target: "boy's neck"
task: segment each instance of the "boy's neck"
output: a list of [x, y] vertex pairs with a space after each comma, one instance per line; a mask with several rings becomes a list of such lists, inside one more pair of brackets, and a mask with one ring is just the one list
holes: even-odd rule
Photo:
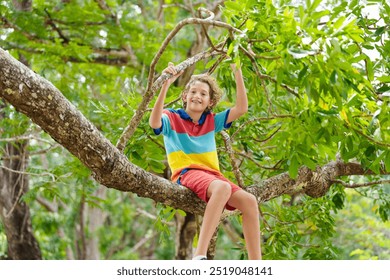
[[186, 109], [185, 110], [186, 112], [191, 118], [194, 123], [198, 123], [203, 113], [204, 112], [196, 112], [190, 111]]

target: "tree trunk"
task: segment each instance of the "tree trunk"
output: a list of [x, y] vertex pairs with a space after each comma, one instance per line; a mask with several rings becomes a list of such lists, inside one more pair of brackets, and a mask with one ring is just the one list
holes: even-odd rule
[[[0, 167], [0, 217], [4, 225], [7, 238], [8, 248], [8, 257], [11, 259], [42, 259], [41, 252], [38, 243], [33, 234], [29, 208], [21, 199], [21, 196], [27, 192], [28, 188], [28, 176], [22, 173], [26, 170], [28, 163], [28, 156], [26, 150], [28, 144], [27, 140], [13, 143], [6, 143], [5, 150], [5, 159]], [[13, 0], [12, 3], [15, 9], [21, 11], [32, 11], [32, 0]], [[2, 104], [0, 104], [0, 119], [6, 116], [1, 113]]]
[[188, 260], [192, 258], [193, 252], [193, 240], [195, 236], [197, 231], [197, 227], [196, 216], [190, 213], [186, 213], [188, 214], [184, 217], [177, 213], [175, 217], [176, 219], [176, 254], [175, 258], [178, 260]]
[[6, 143], [3, 164], [0, 168], [0, 216], [4, 226], [8, 245], [8, 258], [16, 260], [37, 260], [42, 259], [40, 248], [33, 234], [29, 208], [21, 198], [28, 190], [28, 177], [24, 172], [28, 163], [28, 156], [26, 151], [27, 141], [20, 142]]
[[[102, 257], [100, 256], [99, 243], [99, 239], [97, 235], [97, 230], [102, 227], [106, 216], [101, 208], [90, 206], [87, 203], [85, 206], [85, 221], [88, 228], [88, 234], [86, 238], [86, 244], [85, 242], [86, 250], [85, 259], [90, 260], [98, 260]], [[105, 199], [107, 190], [104, 186], [99, 186], [94, 195], [100, 199]]]

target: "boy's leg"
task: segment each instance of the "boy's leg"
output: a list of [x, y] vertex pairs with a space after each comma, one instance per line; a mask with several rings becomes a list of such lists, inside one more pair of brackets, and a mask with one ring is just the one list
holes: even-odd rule
[[247, 249], [249, 259], [253, 260], [257, 259], [261, 259], [260, 229], [259, 222], [259, 213], [258, 204], [256, 198], [251, 194], [243, 190], [235, 191], [229, 200], [228, 199], [228, 204], [236, 208], [242, 212], [243, 227], [243, 231]]
[[221, 215], [227, 202], [231, 196], [231, 189], [230, 185], [226, 182], [218, 180], [213, 180], [210, 184], [207, 190], [207, 195], [209, 199], [206, 207], [201, 228], [199, 236], [198, 245], [194, 256], [203, 255], [207, 256], [207, 250], [211, 239], [219, 223]]

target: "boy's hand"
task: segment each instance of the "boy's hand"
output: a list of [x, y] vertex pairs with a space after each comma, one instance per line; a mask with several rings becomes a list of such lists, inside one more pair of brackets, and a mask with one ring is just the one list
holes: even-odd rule
[[240, 65], [241, 66], [240, 64], [238, 67], [236, 63], [231, 63], [230, 66], [234, 74], [236, 71], [240, 71], [241, 69]]
[[169, 62], [168, 65], [168, 67], [163, 70], [163, 73], [171, 74], [173, 76], [169, 78], [169, 79], [164, 82], [164, 84], [169, 85], [171, 85], [183, 72], [184, 71], [177, 72], [176, 68], [172, 62]]

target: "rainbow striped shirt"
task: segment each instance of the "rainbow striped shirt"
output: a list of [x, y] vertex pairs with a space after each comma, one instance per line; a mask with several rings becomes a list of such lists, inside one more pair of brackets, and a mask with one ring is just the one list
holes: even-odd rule
[[202, 114], [198, 124], [194, 123], [189, 115], [182, 109], [177, 110], [171, 109], [163, 110], [162, 121], [162, 127], [158, 129], [154, 129], [155, 135], [163, 134], [166, 151], [168, 159], [168, 163], [172, 172], [172, 181], [176, 182], [183, 170], [188, 169], [199, 169], [215, 171], [219, 171], [219, 164], [216, 147], [215, 137], [215, 133], [230, 127], [232, 123], [226, 124], [230, 109], [224, 111], [216, 114], [208, 112]]

